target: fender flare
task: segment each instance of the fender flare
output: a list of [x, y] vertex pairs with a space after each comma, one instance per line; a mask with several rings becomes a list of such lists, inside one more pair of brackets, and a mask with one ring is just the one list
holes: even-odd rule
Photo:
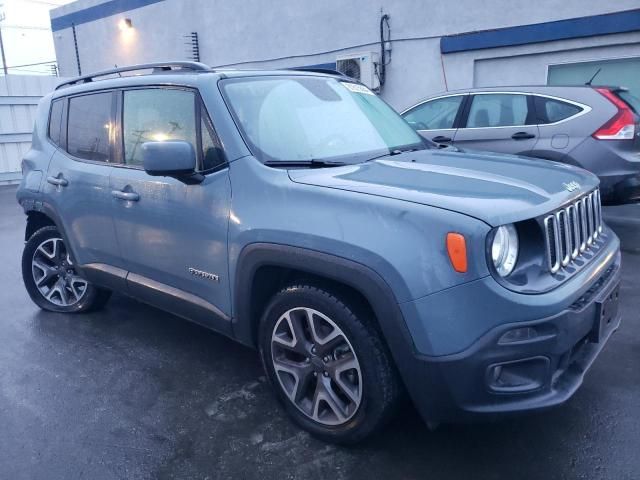
[[416, 350], [395, 296], [386, 281], [375, 271], [364, 265], [345, 258], [309, 249], [279, 244], [265, 243], [254, 243], [246, 246], [241, 252], [237, 260], [233, 300], [234, 306], [233, 331], [236, 339], [246, 345], [255, 347], [255, 329], [258, 323], [251, 315], [252, 284], [257, 270], [264, 266], [291, 268], [345, 284], [357, 291], [368, 301], [375, 314], [386, 341], [397, 363], [402, 363], [402, 357], [409, 353], [411, 357]]

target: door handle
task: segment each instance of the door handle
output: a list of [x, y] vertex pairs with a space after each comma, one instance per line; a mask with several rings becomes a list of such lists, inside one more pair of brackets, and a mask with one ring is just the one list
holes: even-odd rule
[[449, 137], [444, 136], [438, 135], [440, 136], [433, 137], [432, 140], [433, 141], [437, 143], [441, 143], [450, 142], [453, 140]]
[[139, 194], [138, 194], [134, 192], [126, 192], [117, 190], [113, 190], [111, 193], [113, 197], [114, 197], [121, 200], [132, 201], [138, 201], [140, 198]]
[[535, 138], [535, 135], [527, 132], [517, 132], [512, 135], [511, 138], [515, 140], [519, 140], [530, 139]]
[[53, 185], [61, 187], [65, 187], [69, 184], [67, 180], [63, 178], [62, 173], [61, 175], [60, 173], [58, 177], [50, 176], [47, 177], [47, 182]]

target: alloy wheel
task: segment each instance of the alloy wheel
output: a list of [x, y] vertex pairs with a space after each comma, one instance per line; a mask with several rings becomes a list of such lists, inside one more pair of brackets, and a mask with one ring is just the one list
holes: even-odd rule
[[51, 238], [42, 242], [35, 250], [32, 260], [32, 272], [36, 287], [46, 300], [57, 306], [64, 307], [72, 306], [82, 299], [87, 290], [88, 282], [78, 276], [62, 238]]
[[274, 370], [280, 384], [290, 401], [307, 417], [321, 424], [331, 426], [341, 425], [351, 419], [356, 413], [362, 401], [362, 375], [359, 362], [353, 347], [342, 330], [330, 318], [318, 311], [310, 308], [299, 307], [288, 310], [278, 319], [273, 330], [271, 341], [271, 351]]

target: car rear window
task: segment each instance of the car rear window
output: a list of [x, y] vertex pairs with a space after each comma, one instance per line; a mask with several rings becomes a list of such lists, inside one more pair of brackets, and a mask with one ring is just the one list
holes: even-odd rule
[[534, 96], [537, 119], [539, 124], [546, 124], [555, 123], [566, 119], [578, 114], [582, 111], [582, 108], [576, 105], [561, 100], [538, 96]]

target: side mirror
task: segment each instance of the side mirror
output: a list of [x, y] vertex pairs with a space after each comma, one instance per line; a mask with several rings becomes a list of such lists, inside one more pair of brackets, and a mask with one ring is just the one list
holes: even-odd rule
[[152, 176], [164, 176], [173, 177], [187, 183], [197, 183], [202, 180], [200, 175], [196, 173], [196, 155], [193, 147], [190, 142], [177, 141], [146, 142], [142, 144], [142, 151], [143, 165], [146, 172]]

